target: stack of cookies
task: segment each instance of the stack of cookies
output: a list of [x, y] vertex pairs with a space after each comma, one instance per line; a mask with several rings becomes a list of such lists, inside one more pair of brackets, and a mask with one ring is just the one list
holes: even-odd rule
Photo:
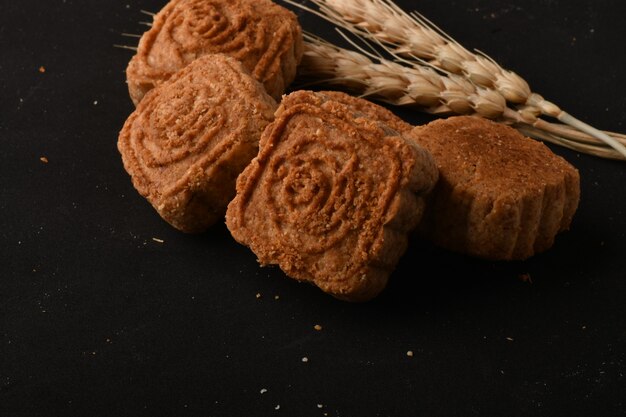
[[162, 218], [183, 232], [200, 233], [224, 218], [235, 240], [251, 248], [263, 265], [277, 264], [290, 278], [311, 283], [339, 299], [365, 302], [381, 292], [407, 246], [412, 230], [446, 249], [494, 260], [525, 259], [552, 246], [556, 233], [568, 229], [579, 201], [579, 178], [576, 169], [538, 142], [524, 137], [511, 128], [476, 117], [455, 117], [415, 128], [376, 104], [338, 92], [297, 91], [283, 96], [287, 86], [293, 81], [302, 53], [302, 31], [294, 14], [268, 0], [173, 0], [155, 16], [153, 27], [142, 36], [139, 46], [127, 69], [128, 90], [136, 107], [119, 134], [118, 147], [136, 189], [150, 202]]
[[179, 230], [186, 232], [201, 232], [223, 218], [228, 203], [235, 196], [235, 179], [257, 153], [261, 133], [272, 120], [277, 106], [275, 99], [282, 95], [286, 86], [293, 81], [302, 53], [302, 38], [301, 29], [294, 14], [268, 0], [173, 0], [156, 15], [151, 29], [142, 36], [137, 52], [127, 67], [127, 80], [130, 96], [137, 107], [125, 124], [119, 136], [118, 145], [126, 170], [131, 176], [134, 186], [154, 207], [163, 218]]

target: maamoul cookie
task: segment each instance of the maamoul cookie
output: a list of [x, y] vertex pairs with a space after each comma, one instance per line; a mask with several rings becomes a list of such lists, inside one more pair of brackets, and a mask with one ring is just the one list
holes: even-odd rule
[[126, 72], [130, 96], [135, 104], [139, 103], [147, 91], [166, 80], [177, 71], [199, 57], [207, 54], [222, 53], [238, 59], [251, 74], [264, 85], [268, 93], [278, 100], [295, 77], [297, 67], [302, 55], [302, 32], [296, 17], [292, 12], [268, 0], [172, 0], [155, 16], [152, 28], [141, 37], [136, 55], [131, 59]]
[[251, 77], [239, 61], [224, 55], [207, 55], [200, 58], [148, 93], [128, 119], [119, 135], [118, 146], [127, 172], [131, 175], [134, 186], [154, 207], [164, 220], [183, 232], [200, 232], [222, 218], [228, 203], [235, 194], [235, 181], [238, 175], [258, 152], [258, 142], [262, 131], [273, 119], [276, 103], [264, 90], [263, 86]]
[[578, 171], [562, 158], [552, 153], [544, 144], [525, 137], [513, 128], [478, 117], [460, 116], [432, 122], [424, 126], [416, 127], [410, 134], [419, 144], [429, 150], [436, 160], [440, 175], [439, 182], [429, 197], [425, 214], [419, 228], [420, 232], [442, 247], [452, 250], [494, 260], [521, 260], [548, 249], [553, 245], [557, 233], [568, 229], [578, 205], [580, 192]]
[[227, 226], [236, 240], [252, 249], [262, 265], [277, 264], [290, 277], [315, 284], [324, 291], [344, 300], [361, 301], [371, 299], [385, 287], [390, 274], [407, 247], [407, 234], [418, 222], [422, 213], [423, 197], [436, 183], [437, 170], [429, 153], [387, 126], [367, 116], [355, 113], [346, 105], [312, 92], [298, 92], [286, 97], [276, 113], [276, 120], [266, 128], [261, 138], [259, 154], [237, 179], [237, 195], [228, 208], [226, 218]]

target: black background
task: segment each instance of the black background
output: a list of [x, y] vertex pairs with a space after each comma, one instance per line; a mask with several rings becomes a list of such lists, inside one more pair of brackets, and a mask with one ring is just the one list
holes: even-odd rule
[[[371, 303], [351, 304], [335, 300], [311, 286], [288, 280], [278, 268], [259, 268], [252, 252], [234, 242], [223, 224], [195, 237], [179, 233], [163, 222], [132, 187], [116, 148], [117, 133], [133, 108], [126, 90], [124, 69], [132, 53], [112, 46], [135, 41], [121, 37], [121, 32], [140, 33], [147, 28], [137, 22], [150, 20], [139, 10], [159, 11], [163, 1], [0, 0], [0, 416], [325, 416], [461, 416], [478, 415], [612, 416], [626, 414], [626, 279], [625, 164], [551, 147], [581, 170], [582, 200], [571, 231], [559, 236], [554, 248], [525, 262], [493, 263], [451, 254], [414, 239], [385, 292]], [[471, 0], [463, 1], [399, 1], [400, 5], [421, 11], [468, 47], [477, 47], [525, 77], [536, 91], [600, 128], [626, 132], [626, 56], [624, 52], [626, 1]], [[303, 28], [334, 40], [331, 27], [300, 13]], [[415, 124], [430, 120], [419, 112], [405, 109], [398, 113]], [[519, 279], [529, 273], [532, 283]]]

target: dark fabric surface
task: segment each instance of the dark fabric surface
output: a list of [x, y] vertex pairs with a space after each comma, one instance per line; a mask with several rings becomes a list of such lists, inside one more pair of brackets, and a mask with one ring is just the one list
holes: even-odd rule
[[[382, 296], [367, 304], [350, 304], [333, 299], [313, 287], [289, 280], [276, 268], [259, 268], [252, 252], [233, 241], [223, 224], [199, 236], [183, 235], [167, 225], [133, 189], [116, 148], [117, 133], [132, 110], [123, 72], [132, 52], [112, 47], [134, 41], [119, 34], [145, 31], [138, 22], [150, 19], [139, 10], [158, 11], [163, 1], [0, 0], [0, 416], [365, 416], [558, 416], [612, 416], [626, 413], [626, 244], [625, 164], [551, 147], [581, 170], [582, 200], [570, 232], [559, 236], [553, 250], [524, 262], [493, 263], [453, 254], [414, 239]], [[626, 1], [608, 1], [405, 1], [398, 4], [419, 10], [468, 47], [477, 47], [525, 77], [534, 89], [576, 115], [606, 130], [626, 131], [626, 57], [624, 53]], [[335, 39], [331, 27], [300, 12], [303, 29]], [[426, 122], [430, 117], [407, 109], [397, 112], [412, 123]], [[519, 278], [529, 273], [533, 284]]]

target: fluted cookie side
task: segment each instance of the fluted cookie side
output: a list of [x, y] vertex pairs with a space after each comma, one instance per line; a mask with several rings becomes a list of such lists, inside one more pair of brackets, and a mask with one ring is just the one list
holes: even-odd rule
[[252, 77], [239, 61], [224, 55], [206, 55], [195, 61], [149, 92], [126, 121], [119, 135], [118, 146], [125, 168], [131, 177], [134, 186], [153, 206], [164, 220], [183, 232], [200, 232], [222, 219], [229, 202], [235, 194], [235, 179], [257, 153], [259, 139], [264, 127], [272, 121], [276, 103], [265, 91], [262, 85]]
[[430, 151], [436, 160], [440, 175], [439, 182], [429, 197], [424, 218], [418, 229], [421, 234], [446, 249], [494, 260], [522, 260], [549, 249], [553, 244], [558, 233], [568, 229], [576, 211], [580, 196], [580, 181], [578, 171], [562, 157], [556, 155], [544, 144], [523, 136], [513, 128], [478, 117], [460, 116], [432, 122], [415, 128], [410, 135], [417, 143]]
[[298, 280], [312, 283], [333, 296], [350, 301], [364, 301], [372, 298], [385, 288], [389, 277], [407, 246], [409, 231], [417, 225], [422, 213], [423, 197], [434, 185], [437, 179], [437, 169], [429, 153], [384, 124], [354, 112], [345, 104], [322, 97], [321, 104], [312, 92], [300, 93], [313, 95], [309, 99], [292, 101], [286, 96], [276, 114], [276, 120], [266, 128], [261, 138], [259, 154], [237, 179], [237, 195], [227, 209], [226, 223], [234, 238], [251, 249], [262, 264], [277, 264], [289, 276]]

